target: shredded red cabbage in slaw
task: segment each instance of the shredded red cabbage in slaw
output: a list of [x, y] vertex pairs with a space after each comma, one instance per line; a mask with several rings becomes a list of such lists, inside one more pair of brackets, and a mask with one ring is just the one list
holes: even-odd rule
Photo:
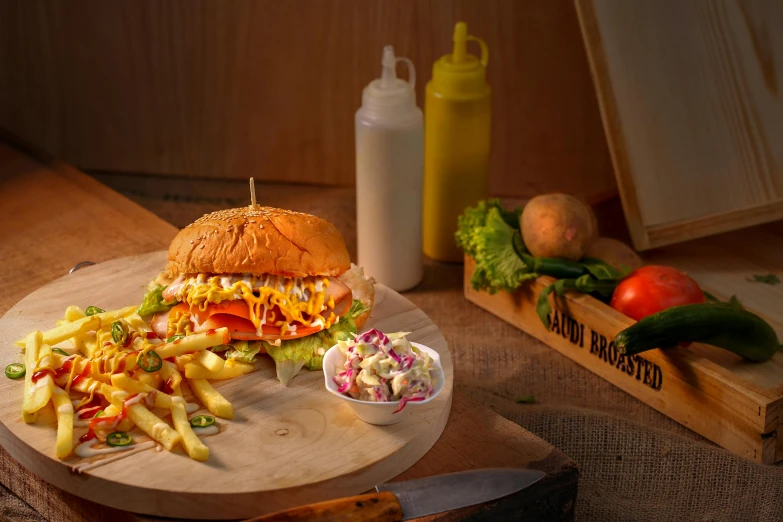
[[344, 365], [338, 368], [338, 372], [334, 379], [339, 391], [355, 399], [376, 402], [386, 402], [399, 401], [399, 406], [395, 412], [401, 411], [408, 402], [424, 401], [433, 391], [431, 371], [433, 366], [432, 360], [426, 352], [420, 351], [410, 344], [404, 333], [386, 334], [376, 329], [372, 329], [349, 341], [340, 341], [339, 347], [346, 359]]

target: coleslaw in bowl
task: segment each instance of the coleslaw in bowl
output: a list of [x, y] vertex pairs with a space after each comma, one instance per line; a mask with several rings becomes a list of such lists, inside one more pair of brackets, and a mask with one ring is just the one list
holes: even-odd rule
[[413, 408], [431, 402], [444, 388], [444, 377], [439, 355], [435, 350], [421, 344], [408, 342], [405, 331], [387, 335], [374, 329], [346, 341], [341, 341], [324, 354], [323, 368], [327, 390], [350, 405], [360, 419], [371, 424], [388, 425], [402, 421]]

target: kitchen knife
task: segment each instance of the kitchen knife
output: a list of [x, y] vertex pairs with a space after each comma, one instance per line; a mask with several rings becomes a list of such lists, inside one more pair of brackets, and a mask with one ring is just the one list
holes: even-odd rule
[[386, 484], [375, 487], [377, 492], [313, 504], [254, 518], [247, 522], [280, 522], [285, 521], [298, 522], [311, 521], [340, 522], [369, 520], [383, 522], [397, 522], [425, 516], [491, 501], [517, 492], [533, 484], [545, 476], [544, 472], [528, 469], [502, 468], [487, 468]]

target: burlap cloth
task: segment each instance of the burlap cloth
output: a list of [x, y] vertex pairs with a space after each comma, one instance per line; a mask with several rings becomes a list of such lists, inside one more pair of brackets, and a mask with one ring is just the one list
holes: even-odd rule
[[[423, 284], [404, 295], [429, 315], [444, 334], [453, 355], [456, 387], [559, 448], [578, 463], [580, 470], [577, 516], [580, 520], [644, 521], [648, 520], [739, 521], [783, 521], [783, 468], [759, 465], [728, 453], [622, 391], [543, 344], [463, 299], [461, 266], [427, 262]], [[173, 191], [164, 180], [119, 176], [97, 177], [180, 228], [212, 209], [246, 204], [245, 184], [203, 182], [180, 184]], [[353, 190], [275, 185], [259, 191], [259, 202], [318, 214], [334, 222], [343, 231], [351, 253], [355, 256], [355, 210]], [[6, 495], [0, 498], [5, 516], [26, 520], [13, 502], [17, 500]], [[533, 394], [536, 404], [516, 404], [516, 398]]]

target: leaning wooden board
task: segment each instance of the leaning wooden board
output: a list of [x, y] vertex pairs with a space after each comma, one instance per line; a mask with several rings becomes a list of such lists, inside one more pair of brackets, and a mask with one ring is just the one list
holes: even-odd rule
[[780, 95], [780, 75], [783, 70], [783, 3], [774, 1], [745, 1], [575, 0], [615, 172], [628, 223], [636, 247], [642, 250], [776, 220], [783, 218], [783, 101]]
[[[545, 328], [535, 311], [537, 299], [542, 289], [555, 279], [540, 277], [514, 294], [502, 292], [493, 295], [473, 290], [469, 284], [474, 262], [466, 258], [464, 288], [467, 299], [530, 334], [620, 388], [703, 436], [731, 451], [755, 461], [769, 464], [783, 460], [783, 425], [780, 421], [780, 409], [783, 404], [783, 353], [778, 353], [769, 361], [761, 364], [748, 362], [733, 354], [711, 346], [694, 344], [687, 348], [649, 351], [629, 359], [615, 351], [612, 341], [617, 333], [633, 323], [631, 319], [592, 297], [582, 294], [570, 294], [552, 301], [551, 330]], [[650, 257], [649, 261], [673, 265], [687, 271], [706, 289], [722, 297], [737, 295], [746, 307], [766, 317], [783, 340], [783, 285], [771, 286], [747, 282], [750, 275], [772, 271], [783, 274], [783, 238], [765, 228], [732, 233], [664, 249]], [[742, 236], [765, 240], [756, 245], [741, 242]], [[720, 245], [727, 242], [734, 245], [734, 253], [723, 252]], [[766, 250], [768, 257], [752, 262], [753, 254]], [[770, 250], [777, 250], [777, 257], [773, 256]]]
[[[388, 331], [411, 331], [409, 338], [433, 348], [439, 353], [446, 383], [443, 392], [431, 403], [403, 410], [404, 422], [382, 428], [361, 422], [347, 405], [324, 390], [322, 372], [303, 371], [286, 388], [277, 381], [272, 360], [260, 356], [256, 371], [243, 377], [213, 383], [234, 406], [236, 417], [231, 421], [220, 420], [221, 432], [205, 439], [212, 453], [206, 464], [189, 459], [180, 448], [173, 452], [146, 450], [75, 475], [70, 466], [81, 460], [59, 461], [54, 456], [55, 433], [53, 415], [29, 426], [20, 419], [22, 382], [0, 379], [0, 443], [20, 463], [49, 482], [76, 495], [115, 508], [158, 516], [204, 519], [233, 519], [266, 513], [319, 500], [360, 493], [401, 473], [421, 458], [439, 438], [449, 417], [454, 375], [449, 350], [439, 330], [424, 313], [403, 297], [382, 285], [376, 285], [376, 303], [366, 327]], [[0, 366], [19, 360], [12, 343], [34, 329], [49, 329], [70, 303], [83, 307], [94, 304], [108, 310], [139, 302], [147, 283], [165, 266], [165, 251], [109, 261], [63, 277], [39, 289], [18, 303], [0, 321]]]

